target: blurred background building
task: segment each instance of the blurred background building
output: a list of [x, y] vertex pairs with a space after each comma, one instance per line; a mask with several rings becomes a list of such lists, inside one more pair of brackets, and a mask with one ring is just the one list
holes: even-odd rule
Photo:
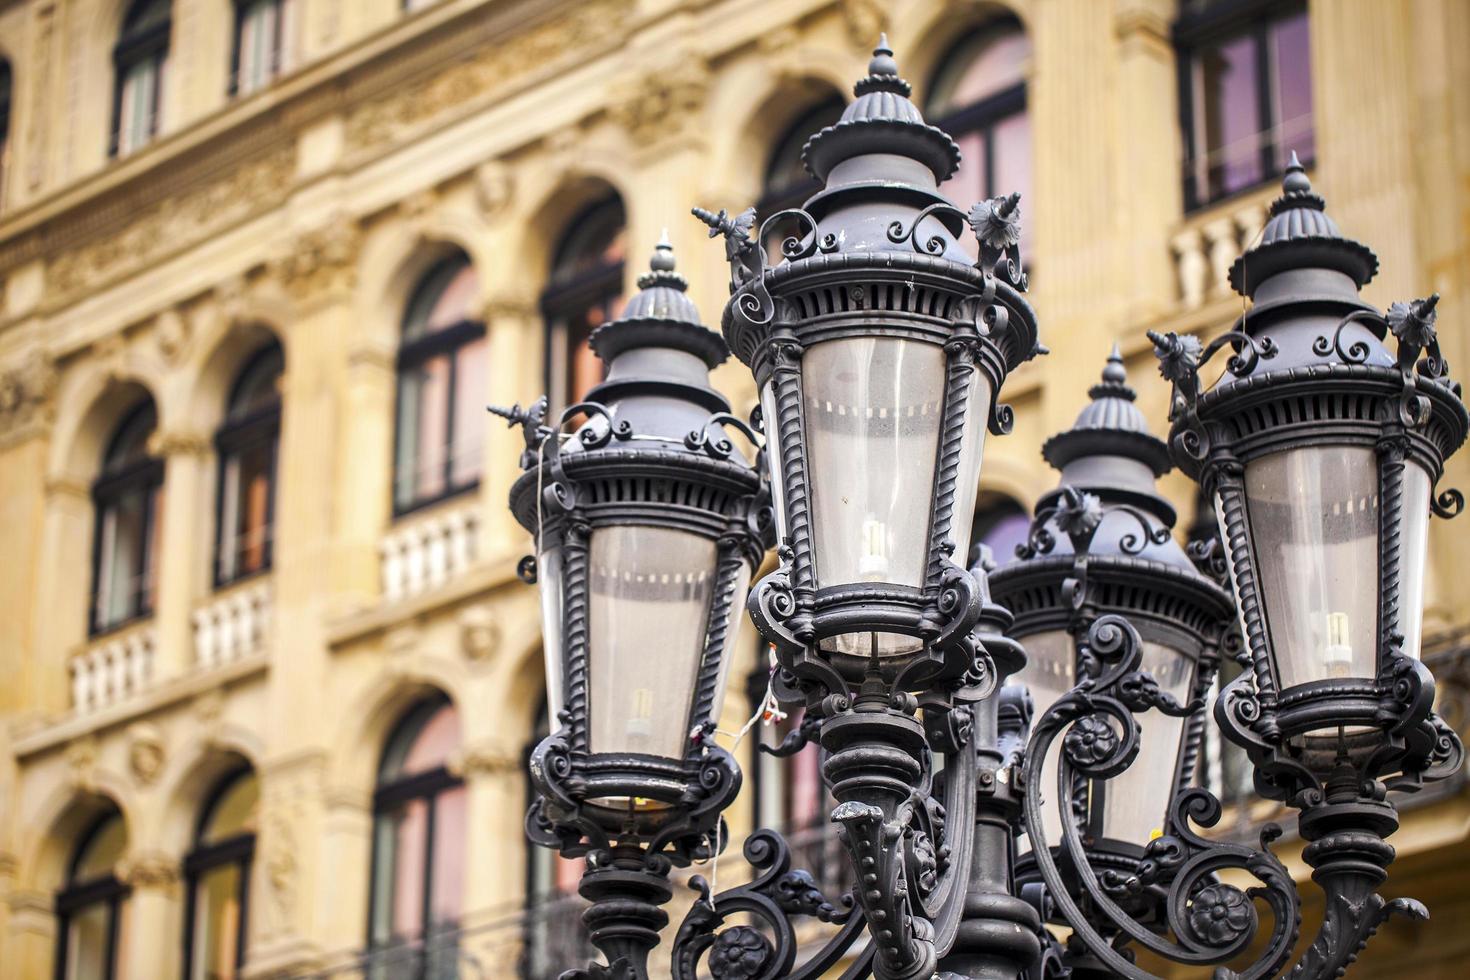
[[[1025, 533], [1025, 511], [1055, 480], [1038, 455], [1043, 437], [1071, 423], [1114, 340], [1121, 344], [1144, 409], [1162, 433], [1168, 395], [1145, 348], [1144, 328], [1217, 333], [1242, 312], [1224, 272], [1259, 230], [1290, 151], [1299, 153], [1344, 231], [1377, 249], [1383, 268], [1366, 293], [1377, 305], [1439, 291], [1442, 340], [1451, 365], [1470, 365], [1470, 4], [1459, 0], [892, 0], [0, 0], [0, 975], [19, 978], [552, 976], [580, 959], [574, 867], [524, 844], [525, 752], [546, 725], [536, 597], [513, 573], [529, 542], [505, 509], [520, 437], [486, 418], [485, 403], [571, 402], [600, 377], [586, 337], [619, 306], [665, 226], [707, 321], [717, 323], [727, 272], [688, 207], [779, 210], [814, 189], [799, 160], [807, 135], [836, 119], [883, 28], [930, 121], [955, 134], [966, 160], [947, 190], [958, 203], [1020, 189], [1034, 301], [1054, 352], [1010, 379], [1016, 434], [989, 442], [977, 527], [1001, 555]], [[1358, 976], [1463, 977], [1470, 939], [1470, 799], [1460, 779], [1406, 803], [1391, 891], [1427, 900], [1434, 921], [1375, 942]], [[788, 763], [754, 756], [754, 737], [740, 747], [748, 786], [729, 816], [737, 839], [756, 822], [789, 830], [821, 879], [841, 881], [812, 748]], [[1425, 653], [1442, 679], [1442, 712], [1465, 723], [1470, 519], [1432, 528]], [[765, 685], [765, 655], [750, 632], [724, 725], [736, 730]], [[1242, 790], [1240, 765], [1212, 742], [1202, 775], [1228, 799]], [[715, 376], [743, 411], [754, 401], [747, 371], [733, 364]], [[1223, 830], [1248, 835], [1267, 813], [1234, 807]], [[1192, 488], [1176, 474], [1165, 485], [1185, 515], [1196, 513]], [[726, 883], [740, 872], [737, 846], [719, 870]], [[761, 732], [773, 744], [796, 718]], [[1446, 480], [1470, 477], [1463, 454]]]

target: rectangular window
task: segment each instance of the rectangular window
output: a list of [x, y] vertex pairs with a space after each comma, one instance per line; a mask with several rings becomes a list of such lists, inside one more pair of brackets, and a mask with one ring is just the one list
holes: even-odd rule
[[271, 496], [275, 446], [274, 439], [245, 446], [225, 457], [220, 527], [218, 582], [223, 584], [264, 569], [270, 562], [272, 530]]
[[1185, 152], [1184, 176], [1186, 208], [1191, 210], [1252, 187], [1282, 173], [1294, 150], [1306, 164], [1315, 158], [1310, 48], [1307, 13], [1300, 5], [1224, 0], [1192, 7], [1175, 29], [1181, 76], [1181, 106]]
[[235, 93], [239, 95], [247, 95], [264, 87], [282, 71], [284, 60], [284, 45], [289, 4], [283, 0], [250, 0], [239, 7], [236, 61]]
[[150, 141], [157, 131], [162, 82], [166, 58], [162, 55], [144, 59], [129, 67], [124, 74], [120, 94], [117, 141], [117, 155], [123, 156], [135, 151]]

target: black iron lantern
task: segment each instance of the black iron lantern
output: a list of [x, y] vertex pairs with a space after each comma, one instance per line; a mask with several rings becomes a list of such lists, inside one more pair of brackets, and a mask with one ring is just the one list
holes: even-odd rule
[[[989, 582], [995, 601], [1016, 616], [1008, 634], [1024, 644], [1028, 663], [1013, 682], [1026, 685], [1039, 715], [1074, 687], [1089, 665], [1077, 663], [1077, 641], [1101, 615], [1124, 616], [1141, 635], [1141, 667], [1180, 710], [1174, 715], [1152, 711], [1142, 716], [1138, 759], [1122, 774], [1088, 787], [1083, 828], [1090, 841], [1125, 843], [1135, 852], [1161, 833], [1174, 794], [1191, 779], [1203, 717], [1186, 718], [1183, 708], [1202, 699], [1217, 669], [1221, 644], [1235, 625], [1231, 596], [1218, 581], [1202, 573], [1171, 535], [1177, 512], [1156, 490], [1155, 480], [1170, 469], [1167, 446], [1149, 432], [1116, 346], [1087, 404], [1071, 429], [1052, 436], [1043, 447], [1043, 458], [1061, 473], [1061, 486], [1041, 498], [1027, 543], [1018, 548], [1018, 559], [992, 571]], [[1061, 823], [1053, 801], [1048, 804], [1049, 839], [1056, 840]], [[1197, 558], [1208, 566], [1214, 554], [1202, 551]]]
[[[840, 121], [810, 137], [803, 154], [807, 167], [824, 185], [803, 207], [768, 216], [757, 233], [753, 208], [736, 217], [695, 210], [715, 234], [726, 235], [733, 291], [722, 322], [732, 350], [755, 373], [768, 437], [782, 567], [762, 582], [750, 605], [759, 625], [794, 671], [836, 691], [861, 680], [874, 664], [901, 688], [962, 675], [971, 665], [958, 650], [979, 614], [976, 589], [963, 566], [985, 432], [1005, 431], [1010, 415], [995, 399], [1007, 372], [1037, 352], [1035, 316], [1022, 296], [1017, 197], [978, 204], [967, 216], [937, 190], [959, 163], [959, 150], [947, 134], [924, 122], [883, 40]], [[761, 246], [784, 221], [796, 228], [774, 258]], [[960, 245], [968, 221], [982, 242], [977, 264]]]
[[[1366, 246], [1343, 237], [1294, 160], [1258, 245], [1240, 257], [1231, 270], [1231, 285], [1254, 302], [1233, 331], [1203, 350], [1191, 337], [1153, 335], [1162, 371], [1174, 384], [1172, 446], [1179, 467], [1202, 483], [1215, 502], [1253, 671], [1223, 697], [1218, 715], [1229, 736], [1245, 743], [1259, 770], [1257, 785], [1263, 794], [1304, 807], [1303, 832], [1309, 840], [1350, 806], [1356, 819], [1384, 834], [1397, 825], [1385, 789], [1416, 786], [1457, 766], [1461, 750], [1452, 732], [1432, 715], [1433, 679], [1418, 659], [1429, 514], [1452, 516], [1463, 504], [1457, 491], [1434, 494], [1444, 461], [1466, 438], [1467, 416], [1458, 385], [1451, 383], [1435, 336], [1435, 298], [1392, 305], [1386, 316], [1362, 301], [1357, 291], [1376, 273], [1377, 259]], [[1199, 381], [1199, 366], [1228, 342], [1236, 349], [1219, 381], [1206, 389]], [[1396, 354], [1384, 346], [1389, 333], [1398, 341]]]
[[[1176, 794], [1191, 783], [1203, 726], [1203, 696], [1213, 680], [1223, 640], [1236, 628], [1233, 604], [1223, 584], [1201, 572], [1172, 536], [1176, 511], [1158, 492], [1154, 481], [1170, 469], [1166, 444], [1149, 432], [1116, 345], [1073, 428], [1053, 436], [1043, 447], [1043, 457], [1061, 473], [1061, 486], [1040, 498], [1030, 534], [1014, 559], [988, 576], [995, 601], [1014, 613], [1009, 635], [1025, 645], [1027, 665], [1012, 682], [1026, 687], [1038, 714], [1043, 714], [1085, 679], [1097, 679], [1099, 665], [1083, 655], [1082, 642], [1103, 616], [1123, 617], [1138, 634], [1140, 667], [1158, 687], [1164, 708], [1136, 716], [1137, 728], [1102, 718], [1114, 730], [1101, 736], [1137, 740], [1133, 763], [1109, 779], [1076, 780], [1068, 819], [1085, 843], [1092, 870], [1125, 878], [1136, 875], [1149, 843], [1163, 835]], [[1043, 781], [1042, 828], [1030, 831], [1015, 876], [1022, 890], [1042, 880], [1039, 860], [1057, 867], [1070, 892], [1086, 897], [1062, 848], [1063, 818], [1060, 787]], [[1155, 892], [1142, 888], [1123, 902], [1133, 918], [1162, 929], [1167, 916]], [[1048, 759], [1030, 759], [1027, 764], [1059, 775], [1061, 743], [1054, 743]], [[1047, 842], [1048, 855], [1031, 854], [1032, 838]], [[1079, 959], [1069, 963], [1075, 973], [1094, 965]], [[1213, 553], [1198, 551], [1197, 558], [1208, 567]], [[1083, 912], [1106, 923], [1084, 900]]]
[[[590, 860], [581, 891], [590, 898], [634, 899], [633, 904], [603, 903], [588, 911], [592, 938], [609, 957], [639, 960], [656, 942], [668, 895], [667, 868], [711, 853], [722, 810], [738, 792], [741, 774], [733, 759], [709, 738], [718, 715], [738, 620], [753, 569], [764, 552], [769, 513], [762, 479], [725, 433], [728, 427], [756, 439], [708, 382], [708, 372], [729, 354], [722, 339], [703, 327], [665, 241], [620, 318], [594, 331], [591, 348], [607, 365], [607, 378], [561, 416], [561, 424], [587, 417], [569, 438], [544, 424], [545, 398], [528, 412], [495, 410], [525, 430], [524, 476], [512, 488], [511, 506], [518, 520], [535, 535], [536, 559], [524, 564], [541, 586], [552, 733], [533, 753], [530, 770], [541, 796], [527, 820], [533, 840]], [[643, 927], [628, 931], [628, 912], [642, 903]]]

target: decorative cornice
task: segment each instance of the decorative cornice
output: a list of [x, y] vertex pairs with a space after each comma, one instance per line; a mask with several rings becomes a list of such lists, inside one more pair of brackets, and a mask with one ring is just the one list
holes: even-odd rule
[[702, 131], [701, 118], [710, 83], [710, 72], [707, 62], [695, 55], [685, 52], [659, 68], [649, 70], [634, 78], [624, 80], [614, 91], [608, 117], [614, 124], [628, 133], [632, 141], [641, 149], [663, 148], [670, 142], [697, 135]]
[[509, 92], [565, 67], [585, 60], [589, 54], [609, 48], [609, 26], [626, 22], [633, 12], [633, 0], [592, 0], [569, 9], [556, 19], [544, 20], [497, 43], [484, 43], [467, 56], [448, 61], [438, 70], [408, 81], [374, 99], [366, 99], [348, 112], [344, 137], [349, 154], [366, 152], [405, 141], [473, 107], [503, 100]]

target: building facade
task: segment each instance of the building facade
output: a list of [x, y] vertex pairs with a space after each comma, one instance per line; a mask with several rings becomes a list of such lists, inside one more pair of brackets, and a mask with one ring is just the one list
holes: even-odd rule
[[[1007, 381], [1015, 434], [989, 441], [976, 527], [1000, 551], [1025, 528], [1022, 512], [1055, 483], [1038, 447], [1072, 421], [1113, 342], [1121, 344], [1144, 410], [1162, 432], [1167, 403], [1143, 330], [1220, 332], [1242, 311], [1224, 273], [1260, 229], [1290, 152], [1298, 151], [1344, 232], [1376, 249], [1383, 267], [1365, 294], [1377, 306], [1438, 291], [1442, 345], [1452, 366], [1470, 358], [1470, 5], [1458, 0], [760, 0], [0, 0], [0, 974], [22, 978], [553, 976], [577, 959], [573, 866], [524, 845], [525, 753], [546, 721], [536, 596], [514, 574], [528, 541], [505, 508], [520, 437], [485, 416], [484, 403], [571, 402], [599, 377], [585, 340], [620, 304], [664, 227], [708, 323], [717, 321], [726, 283], [723, 255], [687, 210], [797, 205], [813, 186], [799, 164], [805, 137], [834, 120], [883, 29], [929, 120], [954, 133], [967, 160], [948, 189], [958, 203], [1020, 189], [1033, 298], [1050, 353]], [[1459, 977], [1470, 942], [1470, 798], [1461, 780], [1407, 805], [1391, 889], [1429, 901], [1431, 924], [1388, 928], [1363, 961], [1361, 976]], [[729, 815], [737, 836], [757, 821], [792, 829], [801, 858], [839, 882], [814, 756], [756, 758], [753, 737], [740, 747], [748, 787]], [[1443, 711], [1464, 729], [1470, 604], [1463, 586], [1470, 520], [1431, 527], [1425, 651], [1443, 679]], [[724, 714], [737, 730], [765, 685], [765, 660], [751, 631]], [[743, 412], [755, 397], [744, 368], [728, 363], [714, 379]], [[1204, 775], [1225, 792], [1239, 781], [1226, 753], [1209, 752]], [[1184, 515], [1195, 513], [1193, 488], [1175, 474], [1164, 485]], [[1470, 462], [1454, 460], [1445, 485], [1468, 482]], [[1236, 831], [1265, 815], [1237, 807]], [[739, 876], [737, 847], [718, 873]]]

